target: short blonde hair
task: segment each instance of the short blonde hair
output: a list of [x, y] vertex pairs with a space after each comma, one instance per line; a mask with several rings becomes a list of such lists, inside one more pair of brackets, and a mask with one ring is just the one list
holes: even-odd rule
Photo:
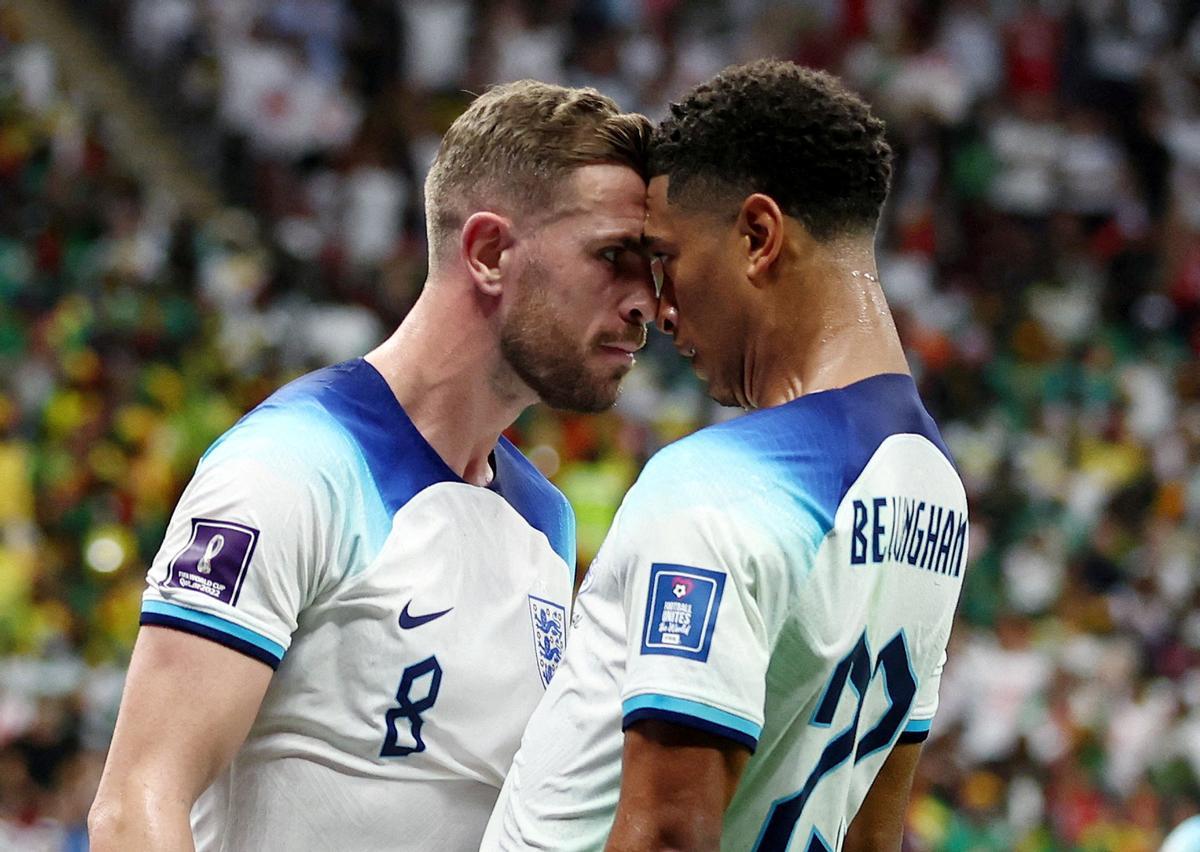
[[519, 212], [553, 208], [565, 176], [574, 169], [589, 164], [608, 163], [627, 166], [646, 179], [650, 123], [643, 115], [621, 112], [614, 101], [591, 88], [569, 88], [528, 79], [494, 87], [473, 101], [445, 133], [424, 187], [431, 261], [474, 211], [496, 209]]

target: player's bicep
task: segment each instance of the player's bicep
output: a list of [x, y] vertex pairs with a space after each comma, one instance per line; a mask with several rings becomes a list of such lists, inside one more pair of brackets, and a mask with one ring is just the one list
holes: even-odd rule
[[850, 827], [843, 848], [844, 852], [879, 852], [883, 850], [897, 850], [901, 848], [906, 811], [912, 784], [922, 747], [921, 743], [898, 743], [885, 760]]
[[207, 639], [163, 627], [142, 626], [135, 645], [105, 774], [106, 781], [120, 783], [136, 777], [138, 784], [187, 799], [188, 807], [232, 758], [246, 736], [256, 716], [273, 671], [265, 663]]
[[715, 849], [719, 844], [724, 813], [732, 797], [750, 756], [749, 749], [731, 739], [663, 721], [648, 719], [630, 725], [626, 730], [623, 750], [621, 791], [613, 828], [606, 848], [610, 851], [642, 849]]

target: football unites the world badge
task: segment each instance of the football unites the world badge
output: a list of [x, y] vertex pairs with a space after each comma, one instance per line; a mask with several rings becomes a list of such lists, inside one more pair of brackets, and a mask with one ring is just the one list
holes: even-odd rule
[[536, 658], [540, 676], [544, 686], [548, 686], [561, 660], [565, 645], [565, 627], [566, 615], [564, 607], [549, 601], [530, 595], [529, 600]]
[[692, 566], [654, 563], [651, 567], [641, 653], [679, 656], [707, 662], [726, 577], [724, 573]]

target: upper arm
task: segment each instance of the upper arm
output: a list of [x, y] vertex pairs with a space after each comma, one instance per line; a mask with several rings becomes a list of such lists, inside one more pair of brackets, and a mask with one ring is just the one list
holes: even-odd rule
[[262, 662], [211, 641], [164, 627], [142, 626], [135, 645], [105, 773], [106, 782], [124, 785], [121, 780], [136, 778], [138, 787], [152, 787], [158, 795], [180, 796], [189, 806], [232, 758], [252, 725], [273, 671]]
[[256, 717], [272, 672], [284, 656], [301, 610], [318, 582], [320, 566], [327, 562], [323, 519], [331, 509], [310, 466], [283, 464], [279, 456], [234, 432], [205, 457], [177, 505], [159, 551], [147, 575], [140, 630], [129, 669], [117, 725], [93, 815], [93, 824], [110, 848], [189, 848], [187, 816], [196, 798], [235, 754]]
[[622, 759], [622, 776], [620, 797], [607, 848], [609, 852], [668, 849], [715, 849], [719, 846], [723, 817], [750, 756], [750, 749], [732, 740], [687, 727], [655, 720], [646, 720], [632, 724], [626, 731]]
[[161, 627], [143, 625], [134, 648], [116, 727], [90, 821], [95, 848], [191, 848], [188, 815], [197, 797], [232, 758], [252, 725], [273, 671], [263, 662], [203, 638]]
[[667, 517], [661, 530], [637, 531], [624, 537], [621, 574], [625, 580], [626, 662], [621, 692], [623, 729], [647, 720], [666, 722], [728, 739], [753, 752], [763, 724], [766, 678], [773, 635], [770, 611], [778, 592], [751, 546], [739, 537], [738, 522], [718, 509], [699, 507]]
[[600, 560], [612, 562], [624, 585], [626, 656], [621, 694], [625, 736], [620, 797], [610, 845], [611, 849], [706, 848], [718, 845], [724, 813], [762, 730], [768, 665], [783, 600], [769, 539], [746, 513], [733, 510], [725, 490], [675, 488], [669, 497], [654, 493], [655, 480], [644, 475], [624, 506]]
[[882, 850], [900, 850], [903, 837], [903, 830], [909, 796], [922, 746], [920, 742], [896, 744], [877, 774], [848, 832], [842, 852], [878, 852]]
[[143, 600], [141, 623], [194, 633], [276, 668], [287, 649], [300, 612], [314, 591], [330, 525], [331, 503], [320, 490], [320, 478], [304, 466], [249, 453], [243, 443], [231, 438], [205, 458], [177, 504], [160, 548], [147, 575], [148, 586]]

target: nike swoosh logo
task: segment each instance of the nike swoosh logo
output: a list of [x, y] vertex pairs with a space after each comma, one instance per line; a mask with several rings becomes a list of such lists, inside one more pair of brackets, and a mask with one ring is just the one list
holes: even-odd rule
[[406, 604], [399, 617], [399, 625], [401, 629], [410, 629], [421, 626], [449, 613], [453, 607], [437, 612], [421, 615], [409, 615], [409, 609], [410, 602]]

